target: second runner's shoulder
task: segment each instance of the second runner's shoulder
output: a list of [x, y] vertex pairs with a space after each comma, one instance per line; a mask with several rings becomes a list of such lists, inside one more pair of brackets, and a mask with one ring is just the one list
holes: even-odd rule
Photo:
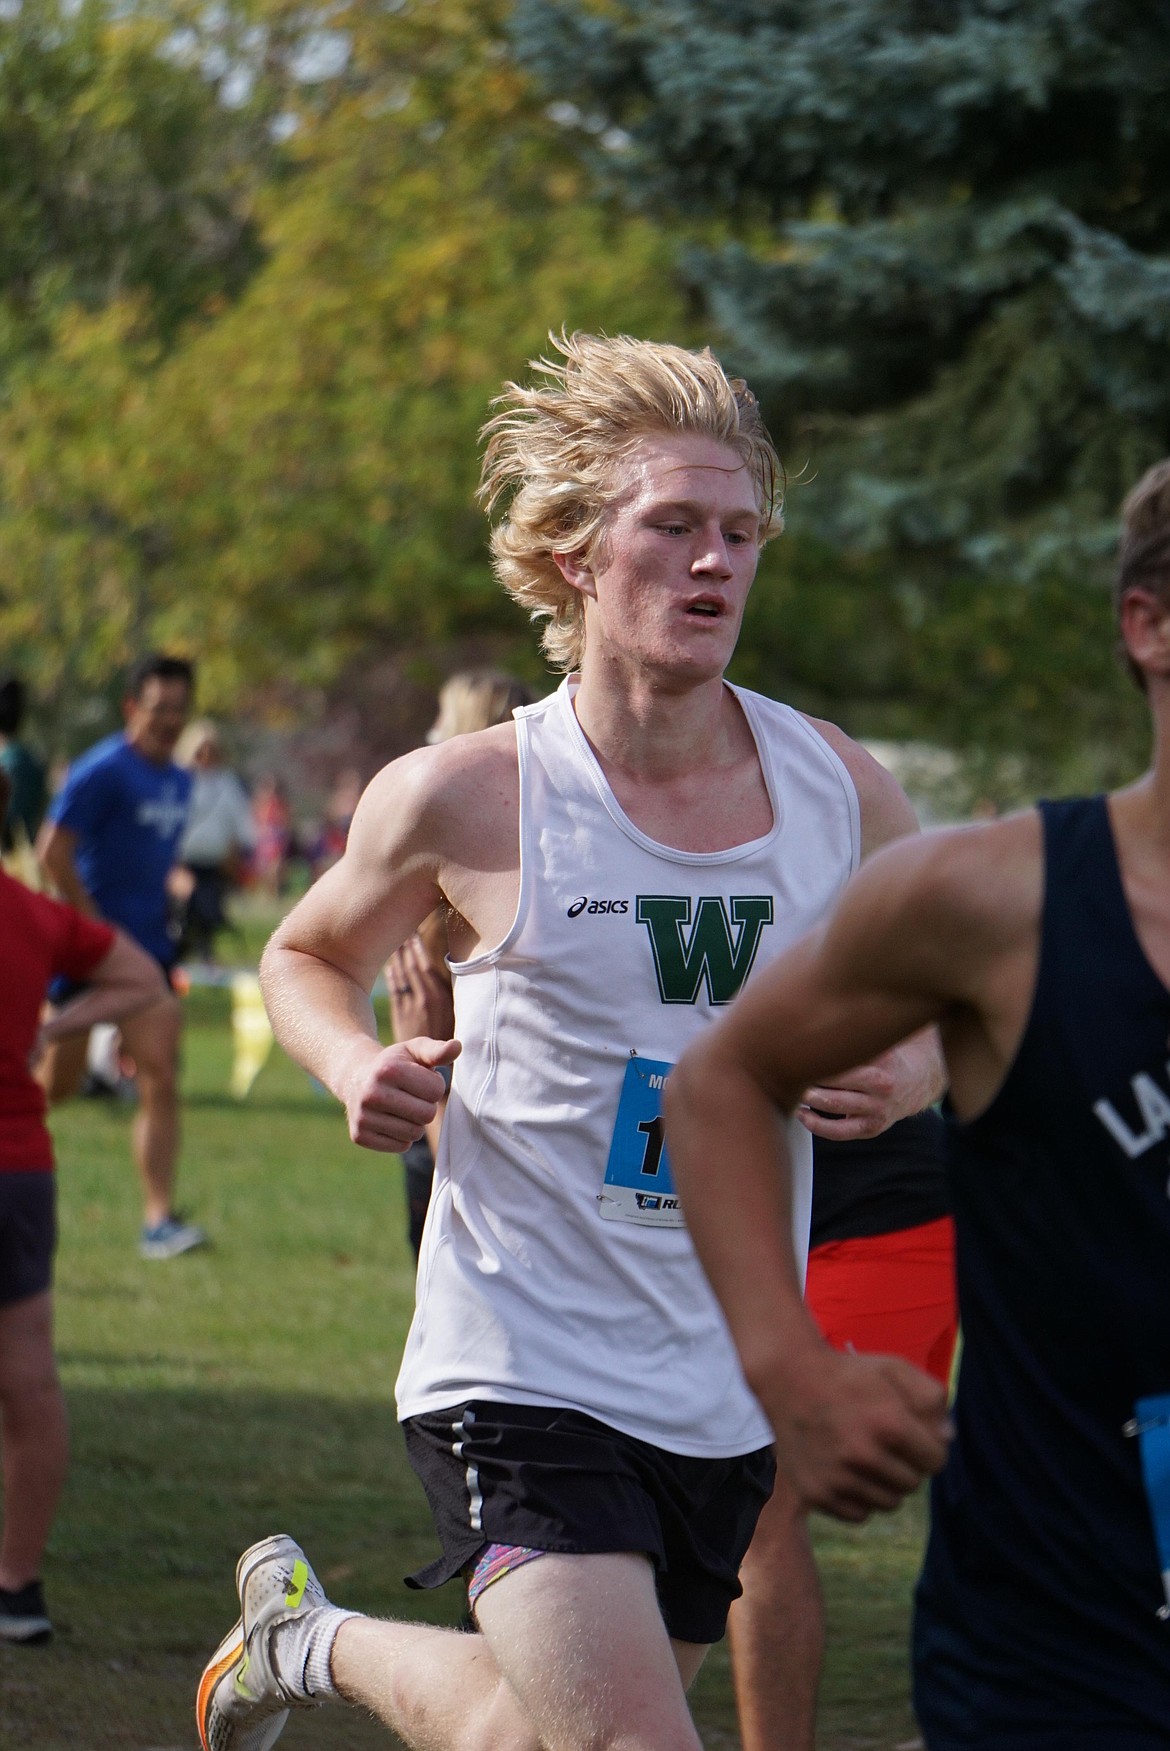
[[993, 822], [937, 829], [883, 848], [856, 880], [856, 888], [871, 905], [886, 907], [919, 926], [917, 936], [940, 947], [977, 942], [984, 952], [1035, 936], [1042, 908], [1044, 879], [1041, 825], [1038, 812], [1031, 809]]

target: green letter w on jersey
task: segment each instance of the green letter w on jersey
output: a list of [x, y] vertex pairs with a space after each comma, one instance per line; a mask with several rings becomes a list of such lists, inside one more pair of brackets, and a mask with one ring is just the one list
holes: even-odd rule
[[649, 930], [661, 1000], [665, 1003], [695, 1004], [704, 979], [711, 1004], [727, 1004], [735, 997], [754, 963], [763, 927], [773, 922], [772, 896], [735, 896], [730, 899], [730, 923], [723, 898], [709, 896], [698, 899], [693, 928], [684, 930], [691, 923], [692, 900], [682, 896], [637, 896], [635, 918]]

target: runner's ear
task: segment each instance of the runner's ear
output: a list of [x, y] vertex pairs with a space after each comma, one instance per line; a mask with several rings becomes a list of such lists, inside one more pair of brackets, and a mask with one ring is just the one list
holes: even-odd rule
[[569, 585], [586, 596], [595, 597], [596, 591], [592, 569], [583, 552], [554, 552], [551, 556], [562, 576]]

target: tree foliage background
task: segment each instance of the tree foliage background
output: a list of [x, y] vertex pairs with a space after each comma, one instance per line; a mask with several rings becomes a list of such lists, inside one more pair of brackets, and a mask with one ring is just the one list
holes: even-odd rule
[[474, 489], [476, 433], [491, 395], [562, 323], [711, 342], [759, 390], [790, 467], [789, 532], [766, 556], [739, 659], [741, 677], [865, 733], [932, 739], [962, 751], [975, 786], [1000, 794], [1102, 781], [1133, 770], [1144, 752], [1144, 715], [1113, 662], [1103, 590], [1121, 494], [1147, 463], [1170, 449], [1169, 11], [1119, 0], [397, 0], [311, 7], [288, 0], [22, 1], [0, 16], [0, 649], [39, 689], [56, 737], [75, 744], [119, 665], [147, 642], [177, 643], [202, 657], [206, 704], [253, 708], [265, 686], [343, 687], [368, 656], [493, 633], [535, 671], [534, 642], [492, 585]]
[[578, 148], [643, 211], [687, 216], [686, 277], [736, 363], [759, 390], [788, 457], [811, 477], [791, 494], [792, 527], [808, 538], [780, 592], [833, 594], [836, 641], [821, 641], [820, 606], [794, 660], [791, 615], [771, 596], [756, 627], [754, 665], [778, 661], [828, 706], [842, 696], [869, 723], [931, 730], [952, 744], [1022, 759], [1021, 777], [1111, 777], [1139, 757], [1144, 726], [1111, 662], [1101, 597], [1121, 497], [1146, 466], [1170, 450], [1170, 10], [1124, 0], [685, 0], [520, 0], [513, 29], [519, 58], [584, 119], [625, 130], [629, 144], [618, 165], [597, 163], [588, 129], [577, 128]]
[[[665, 238], [656, 228], [588, 191], [588, 179], [506, 55], [491, 6], [454, 0], [396, 7], [330, 8], [329, 27], [305, 31], [303, 11], [172, 15], [169, 31], [92, 0], [81, 14], [49, 9], [16, 21], [0, 64], [14, 64], [38, 32], [69, 74], [66, 94], [17, 93], [13, 120], [48, 106], [69, 146], [61, 180], [83, 193], [60, 227], [85, 271], [52, 278], [64, 250], [47, 237], [53, 191], [30, 195], [26, 228], [45, 261], [45, 290], [29, 296], [38, 330], [12, 349], [0, 412], [0, 637], [61, 716], [147, 642], [185, 647], [201, 656], [205, 702], [236, 708], [265, 681], [331, 684], [361, 655], [500, 626], [535, 647], [489, 577], [483, 517], [475, 507], [476, 435], [493, 393], [563, 324], [670, 334], [682, 321]], [[138, 204], [98, 176], [104, 161], [126, 165]], [[220, 171], [204, 194], [202, 162], [214, 155]], [[165, 154], [154, 191], [146, 172]]]

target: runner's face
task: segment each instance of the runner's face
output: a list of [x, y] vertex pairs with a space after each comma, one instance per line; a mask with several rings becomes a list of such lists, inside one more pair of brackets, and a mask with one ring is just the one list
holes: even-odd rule
[[760, 514], [751, 474], [738, 453], [719, 442], [691, 433], [643, 439], [626, 459], [618, 499], [611, 510], [591, 569], [578, 584], [586, 596], [586, 652], [601, 646], [683, 679], [700, 680], [721, 675], [734, 650], [747, 597], [758, 565]]
[[152, 676], [147, 678], [138, 696], [127, 699], [124, 706], [127, 739], [145, 758], [160, 763], [169, 760], [187, 720], [190, 702], [190, 689], [182, 679], [168, 679]]

